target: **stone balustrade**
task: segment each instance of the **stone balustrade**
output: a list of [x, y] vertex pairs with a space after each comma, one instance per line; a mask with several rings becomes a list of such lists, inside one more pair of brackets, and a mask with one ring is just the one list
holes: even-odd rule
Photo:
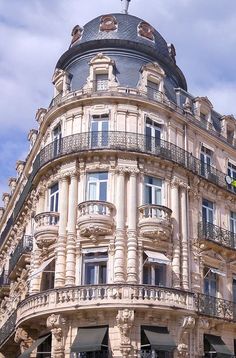
[[142, 236], [153, 239], [161, 239], [166, 240], [170, 237], [172, 228], [172, 224], [171, 219], [172, 210], [164, 206], [151, 204], [147, 204], [139, 207], [139, 224], [138, 224]]
[[194, 295], [191, 293], [170, 288], [142, 285], [127, 285], [112, 284], [108, 285], [97, 285], [73, 287], [50, 290], [29, 297], [20, 304], [17, 311], [17, 325], [30, 318], [33, 317], [48, 313], [66, 310], [67, 311], [88, 307], [90, 308], [99, 306], [100, 307], [108, 305], [111, 307], [115, 307], [122, 306], [127, 303], [135, 306], [144, 305], [152, 305], [158, 307], [165, 307], [170, 309], [174, 308], [183, 309], [194, 311]]
[[95, 242], [99, 236], [103, 235], [107, 235], [111, 234], [114, 224], [115, 206], [109, 202], [94, 200], [90, 201], [81, 202], [78, 206], [78, 227], [82, 236], [89, 237]]
[[41, 248], [50, 246], [53, 242], [54, 243], [58, 235], [59, 213], [55, 212], [42, 212], [44, 213], [40, 213], [35, 216], [35, 229], [34, 234], [36, 241], [37, 245]]

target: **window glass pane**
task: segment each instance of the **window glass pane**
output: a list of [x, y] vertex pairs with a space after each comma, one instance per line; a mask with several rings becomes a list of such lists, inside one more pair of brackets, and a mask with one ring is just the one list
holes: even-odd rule
[[107, 199], [107, 182], [101, 182], [100, 185], [100, 187], [99, 200], [106, 201]]
[[97, 183], [95, 182], [91, 182], [89, 183], [88, 196], [88, 200], [96, 200], [98, 199], [96, 193], [97, 195]]
[[107, 281], [107, 266], [104, 262], [104, 264], [101, 264], [99, 268], [99, 284], [105, 284]]
[[150, 284], [151, 280], [150, 273], [150, 267], [148, 265], [144, 265], [143, 270], [143, 284]]
[[161, 205], [162, 200], [161, 195], [161, 191], [160, 189], [156, 189], [155, 187], [155, 193], [154, 204]]
[[52, 194], [59, 190], [59, 187], [57, 182], [56, 184], [51, 187], [50, 189], [50, 193]]
[[97, 121], [93, 121], [91, 124], [91, 128], [92, 132], [94, 131], [98, 131], [98, 122]]
[[95, 266], [94, 264], [90, 264], [86, 263], [85, 266], [85, 284], [95, 284]]
[[100, 180], [107, 180], [108, 178], [108, 173], [106, 172], [102, 172], [98, 174]]

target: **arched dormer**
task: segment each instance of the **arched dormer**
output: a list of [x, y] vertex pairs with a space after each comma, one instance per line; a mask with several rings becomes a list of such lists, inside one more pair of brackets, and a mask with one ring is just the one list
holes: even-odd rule
[[158, 100], [161, 95], [161, 98], [164, 92], [164, 83], [165, 73], [163, 69], [161, 68], [157, 62], [152, 62], [154, 63], [149, 63], [143, 66], [142, 67], [140, 73], [141, 71], [141, 78], [139, 84], [139, 90], [145, 93], [147, 93], [148, 97], [151, 97], [151, 99]]
[[86, 86], [88, 90], [89, 89], [97, 91], [105, 91], [112, 88], [113, 87], [117, 87], [116, 76], [115, 78], [114, 72], [115, 64], [113, 60], [109, 57], [104, 55], [103, 53], [98, 53], [89, 63], [90, 68], [89, 73], [89, 77], [88, 77]]

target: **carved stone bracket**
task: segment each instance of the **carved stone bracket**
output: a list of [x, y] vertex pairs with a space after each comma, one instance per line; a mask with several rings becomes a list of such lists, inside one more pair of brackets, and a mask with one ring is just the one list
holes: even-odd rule
[[120, 331], [121, 337], [121, 344], [120, 348], [123, 355], [123, 357], [128, 357], [129, 354], [131, 350], [132, 346], [131, 347], [130, 331], [133, 325], [134, 321], [134, 310], [126, 309], [122, 309], [124, 310], [119, 310], [116, 319], [118, 327]]
[[21, 354], [22, 353], [23, 353], [32, 345], [33, 341], [33, 340], [23, 328], [19, 327], [20, 328], [17, 328], [14, 339], [15, 342], [20, 345]]
[[180, 342], [177, 348], [178, 352], [178, 357], [190, 357], [190, 355], [188, 343], [189, 332], [195, 327], [196, 321], [194, 317], [190, 316], [186, 316], [182, 319], [181, 320], [181, 325], [179, 341]]
[[63, 358], [64, 356], [64, 340], [66, 328], [66, 319], [61, 315], [51, 314], [47, 319], [47, 327], [51, 330], [53, 338], [54, 338], [54, 348], [53, 357], [58, 358]]

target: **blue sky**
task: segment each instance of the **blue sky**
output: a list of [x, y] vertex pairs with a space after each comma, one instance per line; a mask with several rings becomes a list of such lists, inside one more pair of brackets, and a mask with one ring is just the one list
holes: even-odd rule
[[[25, 159], [29, 146], [27, 135], [31, 128], [37, 128], [35, 117], [36, 110], [41, 107], [47, 107], [52, 97], [53, 90], [51, 80], [55, 65], [61, 54], [68, 48], [71, 38], [71, 29], [77, 24], [82, 26], [94, 17], [111, 12], [119, 12], [121, 8], [120, 0], [0, 0], [0, 154], [0, 204], [3, 191], [8, 191], [8, 178], [16, 175], [15, 164], [18, 159]], [[152, 24], [162, 35], [166, 41], [175, 44], [177, 55], [177, 63], [185, 75], [187, 80], [189, 92], [195, 95], [208, 96], [217, 111], [223, 114], [236, 114], [236, 72], [235, 68], [236, 50], [236, 2], [231, 0], [132, 0], [130, 6], [130, 13], [144, 19]]]

